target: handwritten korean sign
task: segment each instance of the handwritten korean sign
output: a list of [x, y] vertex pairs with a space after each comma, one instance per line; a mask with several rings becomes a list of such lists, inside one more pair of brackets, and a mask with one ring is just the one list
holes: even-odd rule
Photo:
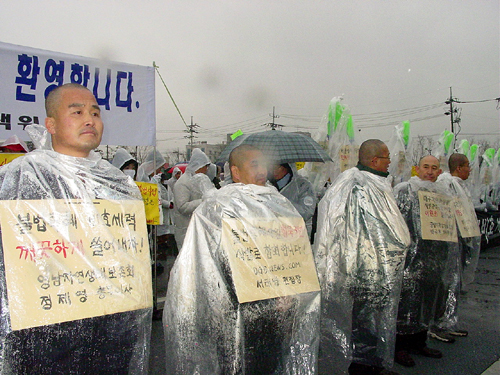
[[454, 204], [454, 199], [440, 194], [422, 191], [418, 191], [418, 194], [420, 206], [420, 214], [422, 234], [422, 239], [442, 241], [458, 242], [455, 219]]
[[12, 329], [15, 330], [151, 307], [152, 297], [150, 256], [143, 203], [139, 201], [115, 201], [97, 200], [89, 201], [69, 200], [0, 201], [2, 235], [8, 299]]
[[340, 171], [342, 172], [353, 167], [357, 164], [359, 146], [349, 145], [343, 145], [339, 151]]
[[153, 183], [139, 182], [136, 181], [142, 196], [144, 203], [146, 215], [147, 225], [160, 225], [160, 202], [158, 192], [158, 185]]
[[320, 289], [307, 232], [303, 220], [299, 218], [281, 218], [280, 220], [250, 219], [243, 220], [226, 218], [223, 222], [222, 229], [222, 245], [227, 253], [239, 303], [261, 300], [298, 294], [312, 291], [316, 291]]
[[455, 198], [454, 205], [456, 219], [460, 234], [463, 238], [481, 236], [481, 231], [480, 231], [475, 211], [473, 206], [470, 201], [465, 202], [459, 199], [460, 198]]

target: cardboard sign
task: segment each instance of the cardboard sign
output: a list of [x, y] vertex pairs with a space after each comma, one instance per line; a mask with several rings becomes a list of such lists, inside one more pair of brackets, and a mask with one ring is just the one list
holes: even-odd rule
[[421, 222], [422, 238], [428, 240], [458, 242], [455, 220], [454, 203], [454, 199], [440, 194], [422, 191], [418, 191], [419, 202], [420, 206], [420, 216]]
[[481, 236], [481, 232], [478, 223], [474, 207], [470, 202], [464, 202], [458, 198], [455, 198], [454, 204], [456, 220], [460, 233], [463, 238]]
[[222, 225], [222, 245], [228, 256], [237, 296], [239, 303], [261, 300], [320, 290], [314, 262], [306, 228], [301, 218], [282, 218], [278, 220], [258, 219], [236, 219], [224, 218]]
[[93, 201], [48, 199], [25, 201], [20, 200], [0, 201], [2, 236], [9, 311], [12, 329], [15, 330], [152, 307], [152, 283], [149, 246], [143, 205], [141, 201], [128, 200], [120, 201], [97, 200]]
[[339, 151], [340, 169], [341, 173], [342, 172], [355, 166], [356, 166], [358, 159], [359, 146], [349, 145], [343, 145]]
[[144, 202], [147, 224], [150, 225], [160, 225], [161, 223], [160, 217], [161, 207], [161, 203], [160, 198], [158, 192], [158, 185], [153, 183], [139, 182], [136, 181], [142, 196]]

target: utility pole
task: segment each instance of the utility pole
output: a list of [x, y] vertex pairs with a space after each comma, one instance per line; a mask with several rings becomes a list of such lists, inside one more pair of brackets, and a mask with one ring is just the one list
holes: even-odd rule
[[270, 114], [268, 115], [272, 117], [272, 122], [270, 123], [264, 124], [264, 126], [270, 126], [271, 128], [271, 130], [276, 130], [276, 128], [281, 127], [283, 127], [283, 125], [277, 124], [275, 123], [275, 119], [280, 117], [279, 115], [275, 115], [275, 106], [273, 106], [273, 111], [272, 115]]
[[189, 139], [190, 145], [190, 151], [188, 157], [190, 160], [193, 149], [193, 144], [194, 138], [198, 138], [193, 134], [197, 134], [199, 132], [195, 129], [199, 127], [198, 124], [193, 123], [193, 116], [191, 116], [191, 124], [187, 126], [189, 130], [185, 130], [183, 131], [190, 134], [184, 137], [185, 138]]
[[452, 87], [450, 87], [450, 96], [446, 102], [445, 103], [449, 105], [449, 111], [448, 111], [443, 114], [451, 116], [450, 117], [451, 131], [454, 135], [456, 130], [454, 124], [460, 125], [459, 124], [461, 120], [460, 117], [460, 108], [456, 108], [453, 103], [457, 101], [457, 99], [452, 96]]

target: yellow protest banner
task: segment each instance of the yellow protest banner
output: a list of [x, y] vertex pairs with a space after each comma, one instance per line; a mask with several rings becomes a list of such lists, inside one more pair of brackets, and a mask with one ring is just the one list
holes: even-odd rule
[[139, 182], [136, 181], [137, 186], [138, 186], [142, 196], [144, 203], [146, 215], [147, 225], [161, 225], [160, 216], [161, 203], [158, 191], [158, 185], [153, 183]]
[[320, 290], [311, 248], [303, 220], [299, 218], [281, 218], [277, 220], [255, 219], [248, 218], [244, 220], [225, 218], [222, 224], [222, 247], [227, 252], [237, 296], [239, 303], [261, 300]]
[[152, 307], [152, 283], [149, 246], [143, 205], [141, 201], [130, 200], [118, 201], [97, 200], [93, 201], [48, 199], [26, 201], [20, 200], [0, 201], [1, 216], [0, 216], [9, 311], [12, 329], [16, 330]]
[[422, 191], [418, 191], [420, 211], [422, 238], [428, 240], [458, 242], [455, 218], [454, 205], [454, 198], [435, 193]]
[[5, 165], [9, 163], [13, 160], [26, 154], [22, 153], [0, 153], [0, 167]]

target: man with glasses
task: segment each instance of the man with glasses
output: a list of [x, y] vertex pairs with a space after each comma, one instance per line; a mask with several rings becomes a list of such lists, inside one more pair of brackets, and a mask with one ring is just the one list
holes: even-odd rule
[[393, 365], [394, 348], [396, 329], [396, 318], [405, 256], [410, 240], [408, 229], [399, 211], [387, 178], [390, 159], [388, 147], [379, 139], [366, 140], [360, 147], [358, 165], [342, 173], [328, 190], [318, 206], [318, 229], [314, 252], [322, 291], [322, 305], [319, 373], [344, 373], [348, 370], [350, 374], [395, 374], [387, 369]]

